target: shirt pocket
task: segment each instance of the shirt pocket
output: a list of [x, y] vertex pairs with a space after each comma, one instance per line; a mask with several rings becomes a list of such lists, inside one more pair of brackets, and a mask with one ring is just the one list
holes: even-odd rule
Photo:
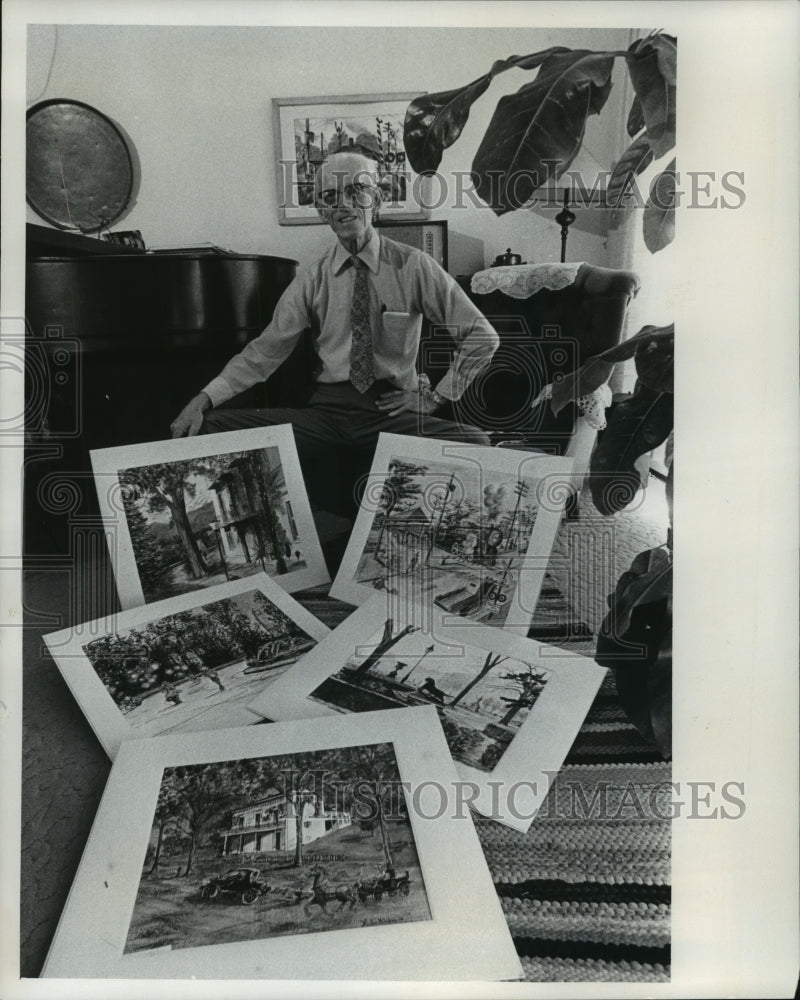
[[381, 315], [381, 328], [379, 348], [380, 352], [390, 363], [408, 362], [415, 363], [418, 347], [418, 324], [415, 317], [405, 312], [384, 311]]

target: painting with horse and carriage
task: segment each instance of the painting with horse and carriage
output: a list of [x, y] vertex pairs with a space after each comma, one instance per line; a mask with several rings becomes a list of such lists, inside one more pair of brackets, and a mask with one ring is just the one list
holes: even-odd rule
[[384, 711], [132, 740], [120, 747], [45, 966], [47, 977], [128, 980], [349, 980], [496, 981], [519, 979], [521, 966], [434, 708], [425, 705], [402, 712]]
[[178, 732], [218, 729], [249, 725], [259, 721], [247, 704], [328, 634], [329, 630], [264, 573], [126, 612], [44, 637], [50, 651], [109, 755], [113, 757], [121, 741]]
[[380, 743], [165, 769], [125, 951], [165, 947], [186, 948], [231, 941], [334, 930], [370, 924], [402, 923], [432, 919], [392, 743]]
[[361, 605], [375, 590], [442, 610], [450, 620], [464, 619], [484, 625], [527, 629], [539, 594], [548, 557], [573, 484], [570, 479], [572, 460], [505, 449], [458, 445], [449, 442], [384, 434], [380, 439], [354, 530], [330, 595]]

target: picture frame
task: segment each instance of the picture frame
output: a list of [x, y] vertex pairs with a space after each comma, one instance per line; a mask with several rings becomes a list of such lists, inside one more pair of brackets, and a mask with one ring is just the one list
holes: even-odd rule
[[388, 196], [381, 204], [380, 217], [385, 220], [422, 221], [430, 217], [429, 181], [415, 173], [408, 163], [403, 144], [403, 124], [407, 105], [422, 92], [395, 92], [391, 93], [272, 98], [272, 113], [276, 164], [278, 219], [280, 226], [324, 224], [314, 205], [313, 186], [315, 172], [330, 153], [348, 150], [358, 152], [377, 162], [381, 184]]
[[554, 540], [569, 497], [578, 487], [571, 458], [423, 438], [381, 433], [358, 514], [330, 596], [360, 606], [376, 592], [447, 612], [442, 622], [447, 625], [468, 621], [508, 629], [526, 636], [537, 603]]
[[467, 625], [444, 627], [440, 612], [428, 621], [411, 605], [401, 612], [377, 594], [303, 657], [298, 665], [253, 699], [250, 709], [275, 722], [430, 703], [438, 712], [460, 779], [475, 793], [471, 805], [484, 816], [526, 833], [573, 743], [607, 672], [591, 659], [495, 628]]
[[[46, 978], [177, 979], [500, 981], [521, 978], [521, 967], [470, 816], [459, 807], [457, 778], [434, 708], [424, 707], [405, 712], [385, 712], [129, 742], [120, 749], [42, 973]], [[313, 823], [319, 794], [332, 827], [302, 850], [297, 870], [273, 863], [274, 850], [238, 851], [239, 865], [225, 851], [229, 836], [265, 824], [236, 823], [237, 815], [246, 815], [256, 792], [295, 802], [302, 787], [304, 796], [299, 815]], [[354, 801], [353, 788], [363, 773], [375, 793], [373, 812], [389, 841], [362, 829], [362, 806]], [[159, 861], [153, 865], [165, 791], [169, 798], [176, 855], [163, 859], [168, 850], [162, 836]], [[190, 815], [182, 804], [198, 782], [202, 783], [208, 821], [201, 825], [196, 810]], [[390, 864], [362, 864], [362, 857], [382, 859], [391, 851], [395, 893], [374, 891], [389, 873]], [[245, 887], [219, 881], [237, 872], [250, 873]], [[338, 891], [356, 902], [332, 900], [335, 914], [322, 905]], [[338, 783], [342, 761], [350, 760], [350, 778]], [[282, 767], [281, 789], [265, 780]], [[369, 761], [395, 761], [378, 774]], [[305, 862], [312, 850], [318, 877]]]
[[89, 452], [113, 570], [123, 610], [264, 571], [289, 593], [330, 581], [307, 495], [291, 426], [286, 424], [109, 448]]
[[177, 732], [231, 728], [258, 723], [258, 716], [247, 706], [251, 700], [329, 633], [329, 629], [263, 573], [133, 609], [46, 635], [44, 640], [60, 672], [109, 757], [113, 760], [123, 742]]

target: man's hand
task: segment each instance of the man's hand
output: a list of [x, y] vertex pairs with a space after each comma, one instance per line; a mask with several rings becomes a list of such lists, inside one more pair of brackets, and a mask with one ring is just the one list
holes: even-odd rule
[[432, 414], [438, 405], [426, 394], [410, 390], [397, 390], [381, 395], [376, 401], [376, 406], [389, 416], [395, 416], [405, 411], [414, 412], [420, 414]]
[[211, 400], [205, 392], [201, 392], [188, 403], [172, 423], [170, 427], [173, 438], [185, 436], [193, 436], [198, 434], [202, 425], [204, 413], [212, 406]]

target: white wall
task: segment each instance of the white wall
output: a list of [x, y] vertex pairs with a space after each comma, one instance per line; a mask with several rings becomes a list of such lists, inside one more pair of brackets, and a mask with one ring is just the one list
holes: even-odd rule
[[[29, 31], [28, 102], [58, 97], [85, 101], [117, 121], [134, 141], [141, 166], [141, 185], [135, 207], [113, 226], [117, 229], [140, 229], [149, 247], [209, 242], [241, 252], [271, 253], [309, 261], [328, 245], [328, 235], [320, 226], [280, 227], [278, 223], [271, 103], [272, 97], [441, 90], [455, 88], [486, 72], [497, 58], [533, 52], [555, 44], [600, 50], [626, 48], [628, 32], [624, 30], [291, 28], [100, 26], [30, 26]], [[532, 213], [519, 211], [497, 219], [490, 210], [469, 207], [435, 210], [432, 218], [447, 219], [452, 229], [484, 239], [487, 264], [509, 246], [531, 262], [559, 259], [558, 225]], [[513, 69], [498, 77], [476, 104], [460, 140], [446, 152], [440, 171], [467, 170], [500, 95], [516, 90], [533, 75]], [[617, 60], [614, 89], [602, 114], [589, 120], [582, 160], [609, 169], [620, 150], [624, 66]], [[568, 259], [608, 263], [602, 238], [572, 227]], [[28, 221], [44, 224], [29, 208]]]

